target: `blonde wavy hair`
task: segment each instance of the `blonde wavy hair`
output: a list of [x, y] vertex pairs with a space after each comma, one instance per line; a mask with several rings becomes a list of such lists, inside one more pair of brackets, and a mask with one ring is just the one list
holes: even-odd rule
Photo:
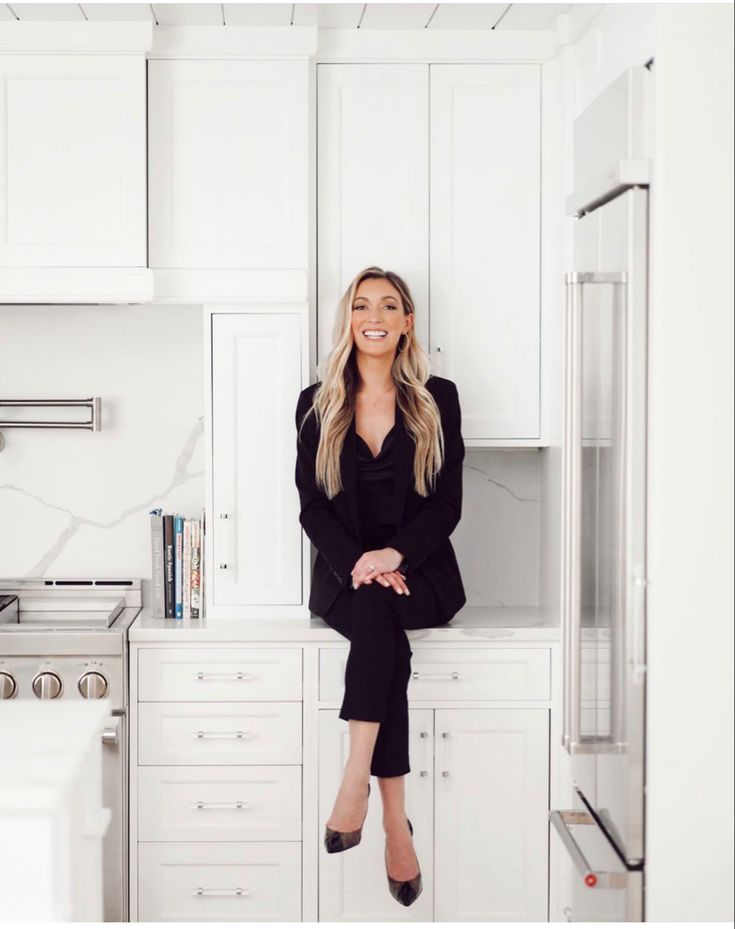
[[[404, 280], [394, 272], [371, 266], [356, 275], [339, 302], [334, 325], [332, 350], [318, 366], [320, 383], [313, 396], [312, 405], [302, 420], [301, 429], [309, 414], [313, 412], [321, 429], [316, 461], [316, 482], [331, 500], [342, 488], [340, 458], [346, 435], [354, 415], [356, 391], [359, 385], [359, 373], [355, 360], [356, 347], [352, 333], [352, 309], [359, 285], [366, 279], [383, 279], [393, 285], [400, 295], [405, 315], [415, 313], [415, 306], [408, 287]], [[431, 375], [429, 357], [416, 338], [414, 324], [405, 335], [407, 343], [404, 349], [396, 352], [392, 367], [392, 372], [396, 387], [396, 401], [404, 416], [405, 426], [415, 442], [414, 471], [416, 490], [421, 496], [428, 497], [444, 461], [444, 441], [440, 413], [432, 394], [424, 385]]]

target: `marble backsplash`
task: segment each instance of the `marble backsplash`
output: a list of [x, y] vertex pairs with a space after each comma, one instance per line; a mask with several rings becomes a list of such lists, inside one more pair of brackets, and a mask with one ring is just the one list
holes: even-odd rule
[[[168, 512], [198, 515], [204, 503], [204, 441], [201, 309], [195, 306], [4, 306], [0, 308], [0, 393], [4, 398], [69, 399], [102, 397], [102, 427], [99, 433], [78, 429], [4, 429], [5, 446], [0, 452], [0, 577], [150, 577], [149, 510], [157, 506]], [[452, 536], [470, 605], [536, 605], [539, 601], [540, 486], [542, 452], [525, 450], [466, 449], [463, 518]], [[83, 419], [88, 411], [2, 408], [2, 419]]]

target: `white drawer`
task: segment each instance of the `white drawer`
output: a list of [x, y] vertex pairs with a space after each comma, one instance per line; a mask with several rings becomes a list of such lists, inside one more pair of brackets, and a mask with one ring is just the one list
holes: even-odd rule
[[[414, 646], [412, 660], [412, 675], [407, 691], [409, 700], [472, 700], [533, 701], [550, 699], [550, 649], [542, 647], [504, 648], [475, 647], [469, 648], [434, 648]], [[344, 692], [344, 677], [349, 648], [322, 648], [320, 653], [319, 700], [341, 702]]]
[[180, 921], [214, 922], [268, 921], [301, 922], [301, 842], [208, 843], [142, 842], [138, 845], [138, 921], [143, 922]]
[[198, 649], [140, 649], [138, 653], [138, 701], [215, 701], [270, 700], [302, 700], [302, 650], [298, 648], [204, 648]]
[[203, 766], [147, 766], [138, 768], [138, 837], [142, 841], [300, 841], [302, 836], [301, 825], [301, 767], [291, 765]]
[[138, 706], [139, 730], [138, 763], [142, 765], [239, 764], [287, 764], [300, 765], [302, 760], [302, 704], [298, 702], [248, 702], [215, 704], [178, 702], [174, 703], [143, 703]]

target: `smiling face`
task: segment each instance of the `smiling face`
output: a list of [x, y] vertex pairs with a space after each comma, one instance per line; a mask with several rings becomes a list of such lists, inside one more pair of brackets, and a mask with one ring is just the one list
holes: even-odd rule
[[[352, 332], [357, 351], [370, 356], [381, 356], [388, 355], [393, 359], [403, 332], [408, 332], [413, 322], [413, 314], [405, 314], [399, 291], [386, 279], [371, 278], [362, 281], [357, 289], [352, 310]], [[401, 344], [405, 344], [405, 338]]]

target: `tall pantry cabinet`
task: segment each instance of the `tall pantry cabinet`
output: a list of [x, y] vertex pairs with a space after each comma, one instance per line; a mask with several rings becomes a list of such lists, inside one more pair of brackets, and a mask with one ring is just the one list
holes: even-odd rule
[[417, 311], [416, 332], [430, 352], [433, 372], [456, 381], [463, 406], [463, 436], [472, 444], [500, 444], [540, 438], [540, 279], [541, 65], [502, 63], [494, 64], [323, 64], [318, 66], [318, 296], [319, 358], [323, 358], [332, 342], [335, 307], [350, 279], [367, 264], [378, 264], [404, 275], [412, 288]]

